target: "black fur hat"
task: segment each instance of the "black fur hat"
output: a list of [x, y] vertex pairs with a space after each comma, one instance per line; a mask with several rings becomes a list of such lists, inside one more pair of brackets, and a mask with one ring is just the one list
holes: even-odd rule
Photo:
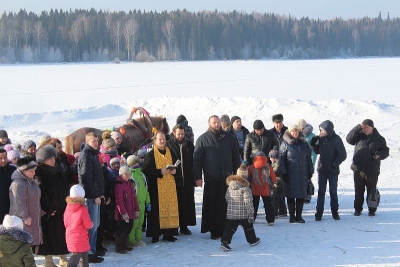
[[28, 170], [32, 168], [36, 168], [37, 164], [34, 158], [30, 156], [22, 158], [20, 158], [17, 162], [17, 167], [20, 172], [22, 172]]
[[186, 120], [187, 120], [185, 116], [183, 115], [179, 115], [177, 118], [176, 123], [178, 124], [183, 121]]
[[283, 115], [281, 114], [276, 114], [272, 116], [272, 122], [279, 122], [283, 121]]

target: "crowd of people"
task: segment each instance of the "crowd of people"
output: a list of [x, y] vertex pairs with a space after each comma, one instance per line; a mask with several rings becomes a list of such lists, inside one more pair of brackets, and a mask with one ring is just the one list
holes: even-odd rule
[[[263, 120], [254, 120], [252, 133], [242, 124], [241, 117], [224, 115], [220, 117], [213, 115], [208, 119], [209, 129], [194, 141], [193, 131], [184, 115], [178, 117], [170, 135], [159, 132], [154, 133], [152, 148], [145, 147], [133, 153], [121, 144], [122, 136], [118, 131], [104, 131], [100, 145], [99, 138], [95, 133], [87, 133], [80, 152], [68, 156], [62, 149], [62, 142], [55, 137], [43, 136], [38, 145], [32, 140], [27, 140], [21, 144], [12, 143], [6, 130], [0, 130], [0, 222], [0, 266], [36, 266], [33, 254], [45, 256], [45, 267], [56, 266], [53, 257], [59, 257], [59, 266], [87, 266], [91, 263], [101, 263], [107, 250], [103, 242], [115, 242], [115, 253], [126, 254], [135, 247], [145, 246], [143, 231], [154, 242], [176, 242], [179, 235], [192, 235], [189, 226], [196, 225], [194, 187], [203, 187], [201, 233], [209, 233], [212, 240], [221, 239], [221, 249], [231, 250], [230, 243], [239, 225], [243, 227], [247, 242], [251, 245], [257, 245], [262, 240], [256, 236], [253, 224], [256, 219], [261, 196], [267, 225], [273, 226], [276, 219], [289, 215], [289, 223], [306, 223], [302, 216], [304, 204], [310, 203], [311, 195], [308, 189], [314, 172], [318, 172], [318, 193], [315, 220], [320, 222], [324, 213], [326, 186], [329, 181], [330, 205], [333, 220], [340, 220], [337, 189], [340, 166], [347, 156], [342, 139], [335, 133], [333, 123], [327, 119], [319, 125], [317, 135], [313, 133], [313, 127], [303, 119], [286, 127], [283, 122], [283, 114], [272, 115], [272, 129], [266, 129]], [[368, 198], [376, 187], [380, 170], [380, 161], [388, 157], [389, 151], [385, 140], [378, 132], [372, 120], [366, 119], [350, 131], [346, 139], [348, 143], [355, 146], [352, 167], [355, 187], [354, 216], [361, 216], [366, 188]], [[375, 216], [377, 208], [368, 202], [368, 216]], [[13, 245], [13, 250], [5, 249], [5, 243]], [[319, 158], [316, 170], [314, 170], [318, 154]]]

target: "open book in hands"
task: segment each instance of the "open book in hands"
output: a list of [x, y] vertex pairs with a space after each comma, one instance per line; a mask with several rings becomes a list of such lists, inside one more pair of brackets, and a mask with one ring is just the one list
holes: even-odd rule
[[176, 169], [179, 165], [179, 164], [182, 162], [178, 159], [175, 163], [174, 165], [168, 165], [167, 164], [166, 169], [171, 170]]

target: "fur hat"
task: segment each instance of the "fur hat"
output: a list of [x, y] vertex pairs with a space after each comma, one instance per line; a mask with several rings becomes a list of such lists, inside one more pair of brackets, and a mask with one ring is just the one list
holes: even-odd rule
[[37, 164], [34, 159], [33, 157], [29, 156], [28, 157], [20, 158], [17, 162], [17, 169], [21, 172], [28, 170], [32, 168], [36, 168]]
[[21, 149], [25, 151], [27, 151], [30, 147], [35, 146], [36, 148], [36, 143], [34, 141], [30, 140], [27, 141], [26, 141], [21, 145]]
[[247, 180], [248, 176], [248, 169], [246, 164], [241, 164], [239, 168], [237, 170], [236, 175], [237, 175]]
[[6, 137], [7, 139], [8, 137], [8, 133], [4, 130], [0, 130], [0, 138]]
[[238, 116], [233, 116], [231, 119], [231, 124], [232, 124], [237, 120], [239, 119], [240, 120], [242, 119]]
[[140, 160], [138, 156], [134, 155], [130, 155], [127, 159], [127, 165], [130, 167], [140, 162]]
[[112, 131], [111, 134], [110, 133], [112, 139], [114, 139], [114, 140], [118, 138], [122, 138], [121, 134], [120, 133], [116, 131]]
[[300, 131], [299, 128], [299, 126], [295, 124], [291, 125], [288, 127], [288, 132], [290, 133], [294, 130]]
[[264, 129], [264, 125], [262, 121], [260, 120], [255, 120], [253, 124], [253, 129], [258, 130], [262, 129], [263, 127]]
[[176, 120], [176, 124], [178, 124], [185, 120], [187, 121], [186, 117], [183, 115], [179, 115]]
[[57, 153], [55, 148], [51, 145], [47, 145], [43, 146], [36, 151], [36, 160], [38, 163], [42, 163], [48, 159], [52, 158], [52, 157], [56, 158], [57, 157]]
[[23, 222], [19, 217], [6, 214], [3, 221], [3, 225], [6, 229], [13, 228], [23, 229]]
[[39, 144], [41, 144], [45, 142], [47, 140], [51, 138], [51, 136], [47, 134], [43, 135], [42, 135], [39, 140]]
[[84, 198], [85, 196], [85, 191], [83, 187], [81, 185], [77, 184], [75, 185], [73, 185], [70, 189], [70, 197], [74, 197], [73, 198], [77, 197]]
[[137, 152], [137, 157], [138, 155], [139, 159], [143, 159], [146, 155], [147, 154], [147, 150], [145, 149], [141, 149]]
[[115, 157], [111, 159], [109, 163], [110, 167], [111, 166], [116, 163], [119, 163], [120, 165], [120, 159], [117, 157]]
[[278, 158], [279, 156], [279, 150], [278, 146], [274, 146], [272, 150], [269, 152], [268, 157], [271, 158]]
[[10, 162], [14, 159], [16, 158], [20, 158], [20, 155], [18, 151], [14, 150], [9, 150], [7, 153], [7, 158], [8, 162]]
[[304, 119], [299, 119], [298, 121], [298, 125], [300, 129], [304, 129], [306, 127], [307, 123]]
[[231, 124], [231, 121], [228, 115], [227, 114], [223, 114], [220, 118], [221, 123], [225, 123], [229, 125]]
[[119, 172], [119, 176], [122, 176], [124, 174], [130, 174], [130, 170], [131, 171], [129, 167], [126, 165], [124, 165], [120, 167]]
[[276, 114], [272, 116], [272, 122], [279, 122], [283, 121], [283, 115], [281, 114]]
[[374, 128], [374, 124], [372, 120], [370, 119], [365, 119], [362, 123], [362, 124], [367, 125], [373, 128]]
[[115, 146], [116, 146], [115, 140], [112, 138], [107, 138], [109, 139], [104, 139], [102, 142], [103, 147], [105, 148], [109, 148]]

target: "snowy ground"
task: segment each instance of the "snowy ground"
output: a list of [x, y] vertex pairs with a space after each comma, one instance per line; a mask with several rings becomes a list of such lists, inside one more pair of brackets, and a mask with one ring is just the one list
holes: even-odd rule
[[[0, 66], [0, 75], [2, 82], [2, 112], [0, 116], [0, 129], [6, 129], [14, 142], [32, 139], [36, 141], [45, 133], [62, 139], [72, 131], [84, 126], [103, 128], [122, 125], [132, 107], [142, 106], [153, 115], [164, 114], [172, 128], [178, 114], [185, 114], [197, 137], [206, 130], [208, 116], [225, 114], [241, 116], [243, 124], [251, 130], [253, 120], [262, 119], [267, 128], [272, 127], [271, 114], [283, 113], [286, 126], [303, 118], [317, 129], [322, 121], [329, 119], [334, 123], [336, 132], [344, 139], [349, 130], [366, 118], [372, 119], [381, 134], [386, 138], [391, 154], [382, 164], [382, 171], [378, 185], [382, 196], [376, 217], [368, 217], [365, 212], [361, 217], [353, 217], [353, 185], [350, 167], [354, 147], [345, 144], [349, 158], [342, 164], [338, 190], [341, 220], [336, 222], [330, 217], [329, 195], [326, 199], [325, 214], [321, 222], [314, 222], [316, 201], [315, 196], [310, 204], [305, 205], [305, 224], [289, 224], [288, 218], [278, 219], [273, 227], [267, 227], [260, 203], [259, 217], [255, 224], [256, 233], [263, 241], [256, 247], [247, 246], [241, 227], [232, 241], [233, 251], [226, 253], [219, 250], [219, 242], [209, 239], [209, 234], [200, 234], [202, 189], [196, 188], [197, 226], [191, 228], [193, 236], [180, 236], [176, 243], [159, 243], [136, 249], [127, 255], [116, 255], [110, 245], [104, 262], [95, 266], [207, 266], [258, 266], [262, 264], [286, 266], [400, 266], [400, 187], [398, 178], [400, 145], [398, 139], [400, 116], [400, 93], [396, 90], [399, 83], [398, 73], [400, 59], [370, 59], [291, 61], [178, 62], [171, 63], [48, 65], [18, 66]], [[38, 265], [43, 264], [43, 258], [36, 257]], [[317, 184], [316, 175], [312, 180]]]

